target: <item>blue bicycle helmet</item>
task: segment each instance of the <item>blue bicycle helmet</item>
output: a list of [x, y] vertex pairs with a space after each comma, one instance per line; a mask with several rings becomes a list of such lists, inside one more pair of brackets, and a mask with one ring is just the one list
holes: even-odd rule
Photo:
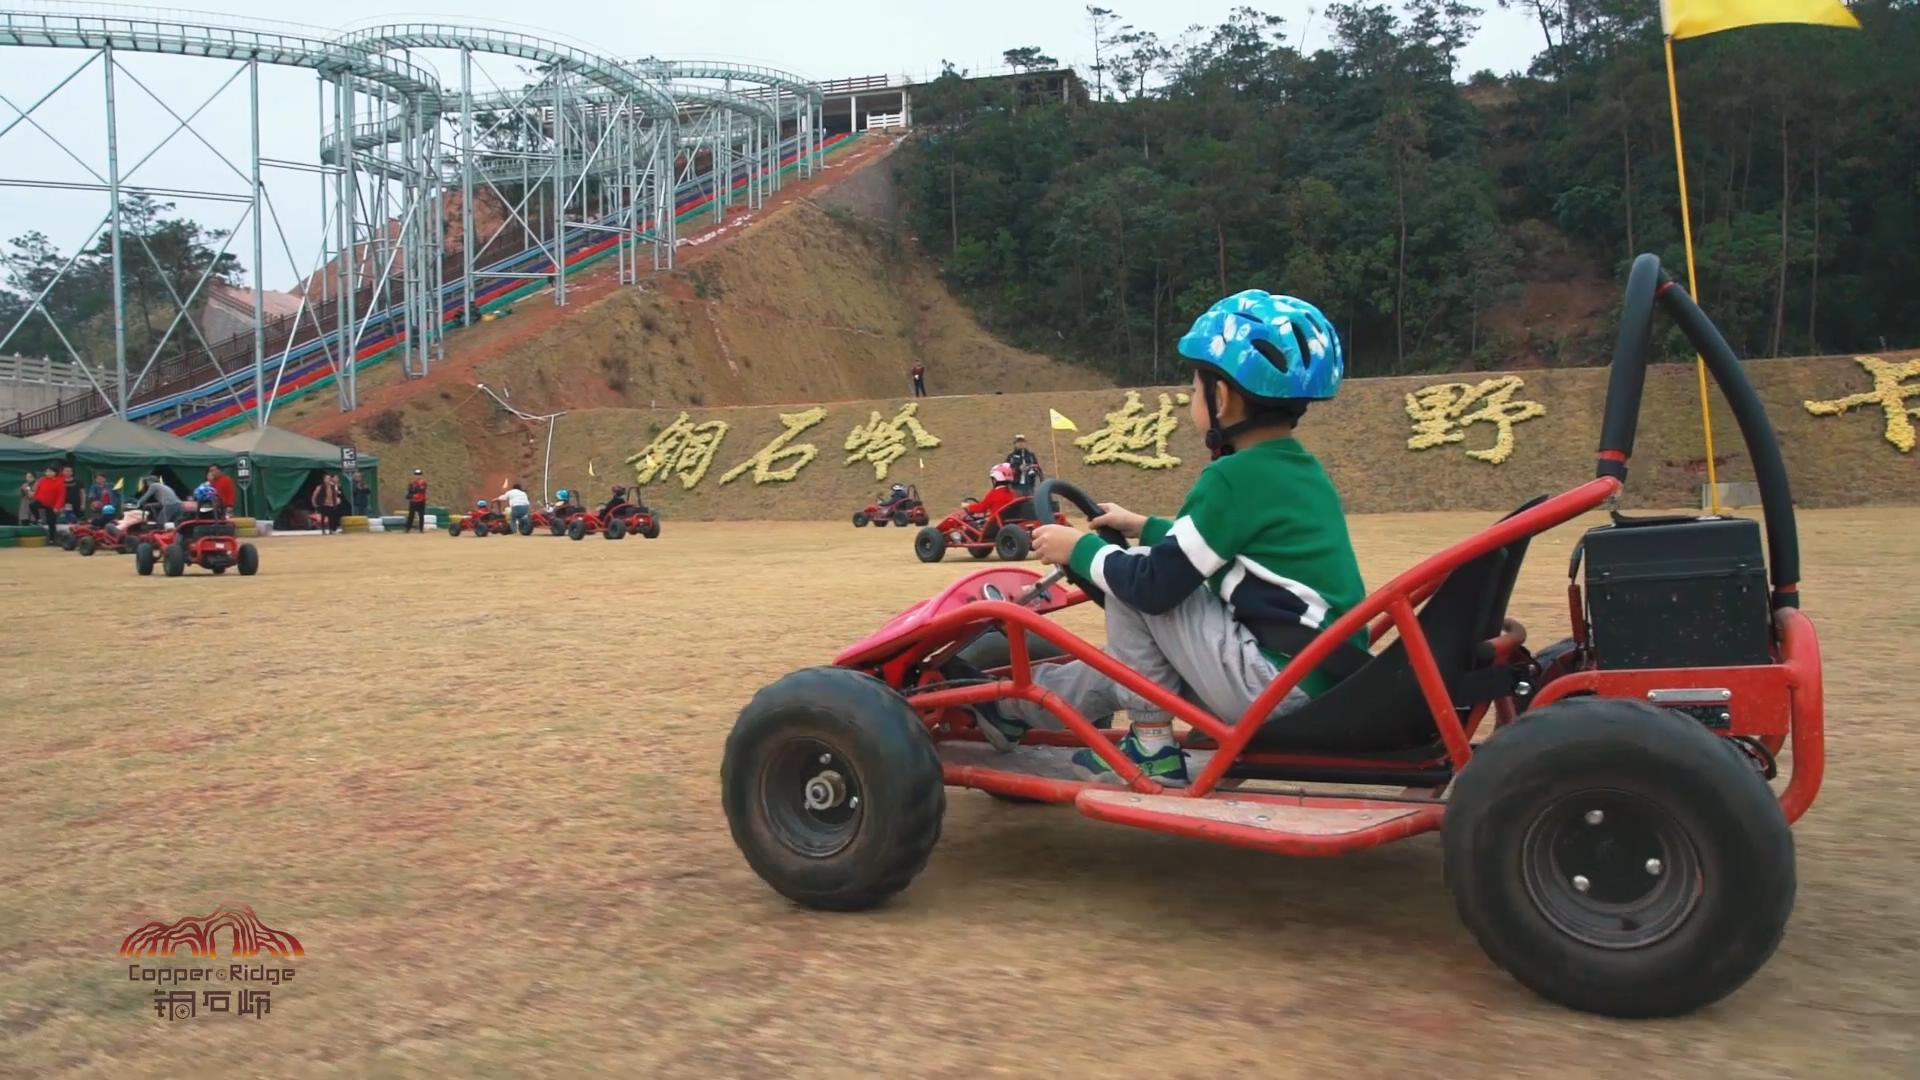
[[566, 489], [558, 489], [555, 494], [558, 500], [563, 503], [569, 501], [569, 491]]
[[193, 497], [195, 501], [202, 504], [216, 502], [218, 498], [217, 490], [209, 483], [202, 483], [193, 490]]
[[489, 501], [485, 499], [478, 499], [475, 504], [476, 508], [483, 511], [489, 509]]
[[1344, 375], [1344, 355], [1336, 330], [1318, 309], [1305, 301], [1260, 290], [1247, 290], [1219, 300], [1197, 319], [1178, 343], [1179, 354], [1201, 368], [1207, 388], [1206, 403], [1210, 421], [1207, 444], [1217, 457], [1234, 451], [1229, 438], [1251, 424], [1245, 422], [1221, 429], [1209, 381], [1222, 378], [1258, 404], [1297, 404], [1302, 411], [1306, 402], [1333, 398]]

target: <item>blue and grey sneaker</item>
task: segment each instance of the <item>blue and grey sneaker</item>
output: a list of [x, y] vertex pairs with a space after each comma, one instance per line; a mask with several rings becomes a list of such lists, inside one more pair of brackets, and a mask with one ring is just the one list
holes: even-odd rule
[[[1151, 753], [1144, 751], [1133, 733], [1129, 732], [1117, 743], [1122, 752], [1138, 766], [1147, 777], [1163, 785], [1186, 785], [1189, 781], [1184, 754], [1178, 745], [1170, 742]], [[1071, 759], [1074, 772], [1083, 779], [1099, 782], [1124, 785], [1125, 781], [1100, 756], [1090, 749], [1081, 749]]]
[[[1020, 744], [1028, 729], [1027, 725], [1003, 715], [995, 702], [986, 702], [965, 707], [974, 719], [976, 727], [986, 742], [1001, 753], [1010, 753]], [[954, 657], [941, 668], [942, 673], [951, 683], [962, 684], [994, 681], [966, 661]]]

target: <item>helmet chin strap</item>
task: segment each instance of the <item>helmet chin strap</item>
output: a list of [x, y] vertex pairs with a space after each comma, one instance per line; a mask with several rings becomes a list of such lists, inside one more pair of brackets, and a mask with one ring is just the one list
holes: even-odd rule
[[1214, 372], [1202, 369], [1201, 378], [1210, 429], [1205, 433], [1205, 443], [1214, 461], [1236, 452], [1231, 438], [1252, 426], [1248, 419], [1225, 427], [1221, 424], [1215, 399], [1215, 389], [1221, 378]]

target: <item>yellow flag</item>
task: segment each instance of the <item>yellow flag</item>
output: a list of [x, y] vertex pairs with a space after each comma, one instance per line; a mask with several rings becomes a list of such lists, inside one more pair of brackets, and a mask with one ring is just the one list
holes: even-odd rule
[[597, 477], [593, 463], [590, 459], [588, 471], [590, 477]]
[[1079, 431], [1077, 427], [1071, 419], [1058, 411], [1050, 408], [1050, 423], [1053, 430]]
[[124, 477], [117, 479], [113, 486], [113, 491], [120, 492], [124, 490]]
[[1861, 25], [1839, 0], [1661, 0], [1663, 34], [1676, 39], [1690, 38], [1750, 25], [1786, 23], [1821, 25], [1857, 29]]

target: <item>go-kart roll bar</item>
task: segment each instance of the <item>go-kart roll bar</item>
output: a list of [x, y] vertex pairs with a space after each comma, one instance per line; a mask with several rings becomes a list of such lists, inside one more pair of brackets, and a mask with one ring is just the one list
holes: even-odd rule
[[1659, 302], [1697, 350], [1733, 412], [1753, 466], [1762, 501], [1774, 607], [1797, 607], [1800, 569], [1796, 527], [1788, 477], [1776, 436], [1763, 406], [1725, 338], [1682, 287], [1665, 273], [1656, 254], [1638, 255], [1628, 278], [1620, 332], [1610, 371], [1597, 468], [1598, 476], [1611, 476], [1624, 483], [1634, 444], [1651, 345], [1653, 307]]

